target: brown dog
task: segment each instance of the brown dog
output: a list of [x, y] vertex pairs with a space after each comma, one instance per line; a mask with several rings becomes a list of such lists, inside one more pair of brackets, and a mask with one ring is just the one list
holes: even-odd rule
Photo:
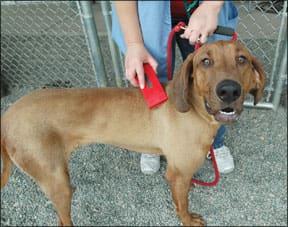
[[185, 226], [204, 225], [203, 221], [199, 215], [188, 213], [188, 194], [191, 178], [204, 160], [210, 145], [217, 132], [220, 124], [228, 124], [237, 120], [243, 108], [244, 95], [250, 93], [254, 96], [255, 104], [260, 100], [265, 85], [265, 74], [258, 62], [240, 43], [229, 41], [219, 41], [214, 43], [206, 44], [188, 57], [176, 74], [174, 79], [168, 83], [165, 87], [169, 100], [158, 108], [153, 110], [148, 109], [139, 89], [134, 88], [50, 89], [38, 90], [22, 98], [9, 108], [1, 119], [1, 153], [3, 161], [3, 172], [1, 178], [1, 188], [5, 185], [8, 180], [11, 170], [12, 162], [35, 180], [51, 200], [57, 212], [59, 220], [59, 225], [72, 225], [70, 214], [72, 191], [69, 178], [68, 165], [70, 155], [74, 148], [82, 144], [101, 143], [111, 144], [139, 152], [165, 155], [167, 162], [166, 178], [170, 185], [176, 212]]

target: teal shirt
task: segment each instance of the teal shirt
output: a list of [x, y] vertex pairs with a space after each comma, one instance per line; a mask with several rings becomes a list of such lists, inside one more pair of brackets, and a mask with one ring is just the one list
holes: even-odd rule
[[[171, 30], [171, 24], [170, 1], [138, 1], [138, 12], [141, 29], [145, 47], [158, 63], [158, 71], [157, 73], [159, 77], [167, 77], [167, 71], [166, 60], [167, 52], [167, 42], [169, 34]], [[237, 23], [238, 17], [238, 13], [237, 9], [231, 1], [224, 1], [222, 8], [218, 16], [218, 25], [230, 27], [236, 30]], [[124, 38], [121, 29], [114, 6], [112, 3], [112, 36], [114, 40], [124, 55], [126, 51], [126, 47]], [[208, 38], [208, 42], [219, 40], [228, 40], [232, 38], [222, 35], [215, 34]]]

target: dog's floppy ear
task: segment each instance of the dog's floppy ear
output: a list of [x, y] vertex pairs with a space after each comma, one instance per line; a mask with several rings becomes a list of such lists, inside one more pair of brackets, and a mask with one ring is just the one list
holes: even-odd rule
[[180, 68], [175, 75], [175, 77], [173, 80], [172, 88], [172, 92], [173, 96], [171, 97], [177, 110], [180, 112], [186, 112], [190, 110], [191, 106], [189, 99], [192, 87], [193, 77], [192, 79], [193, 69], [193, 61], [194, 53], [191, 53], [186, 59]]
[[262, 96], [265, 86], [266, 79], [266, 75], [264, 71], [262, 66], [254, 56], [252, 56], [252, 62], [255, 79], [255, 87], [251, 89], [249, 93], [253, 95], [254, 97], [254, 105], [256, 105], [260, 100]]

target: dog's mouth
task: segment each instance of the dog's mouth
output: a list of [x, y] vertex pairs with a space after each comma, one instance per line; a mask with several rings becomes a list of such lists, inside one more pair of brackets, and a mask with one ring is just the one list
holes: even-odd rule
[[223, 124], [229, 124], [234, 122], [238, 120], [240, 116], [241, 111], [236, 110], [234, 107], [231, 107], [229, 106], [219, 110], [215, 110], [215, 111], [211, 108], [207, 101], [205, 101], [205, 106], [208, 113], [214, 116], [215, 120], [216, 120]]

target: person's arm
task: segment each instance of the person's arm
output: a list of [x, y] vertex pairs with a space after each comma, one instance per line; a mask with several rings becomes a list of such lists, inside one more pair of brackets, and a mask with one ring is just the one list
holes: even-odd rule
[[140, 28], [137, 9], [137, 1], [114, 1], [114, 3], [118, 18], [124, 37], [126, 44], [130, 45], [133, 44], [143, 44], [142, 34]]
[[224, 3], [224, 1], [203, 1], [193, 13], [190, 18], [189, 21], [188, 25], [185, 31], [181, 36], [181, 38], [184, 38], [189, 39], [190, 44], [194, 45], [200, 37], [200, 43], [204, 43], [206, 42], [208, 37], [211, 36], [216, 29], [218, 24], [218, 15]]
[[145, 48], [139, 22], [137, 6], [137, 1], [114, 1], [114, 4], [118, 18], [125, 41], [126, 45], [125, 62], [126, 77], [130, 82], [133, 86], [138, 86], [135, 78], [137, 74], [141, 89], [144, 88], [144, 80], [145, 80], [144, 76], [143, 63], [149, 63], [154, 69], [156, 71], [158, 65], [156, 61]]

